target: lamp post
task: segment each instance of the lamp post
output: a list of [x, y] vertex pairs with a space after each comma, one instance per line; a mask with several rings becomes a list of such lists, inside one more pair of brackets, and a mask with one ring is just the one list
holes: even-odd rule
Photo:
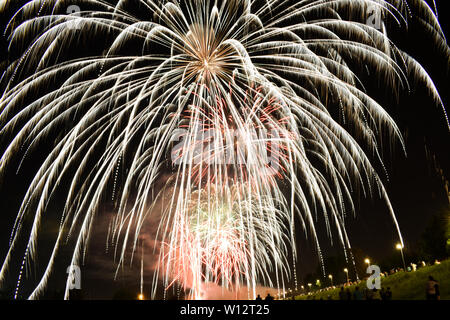
[[344, 272], [346, 273], [347, 285], [349, 283], [349, 279], [348, 270], [347, 268], [344, 268]]
[[401, 243], [397, 243], [396, 245], [396, 249], [399, 250], [400, 250], [403, 264], [404, 268], [404, 271], [406, 271], [406, 265], [403, 252], [403, 245]]
[[331, 282], [331, 286], [333, 287], [333, 277], [331, 274], [327, 277], [329, 278]]
[[370, 265], [370, 261], [367, 257], [364, 261], [367, 265], [368, 267]]

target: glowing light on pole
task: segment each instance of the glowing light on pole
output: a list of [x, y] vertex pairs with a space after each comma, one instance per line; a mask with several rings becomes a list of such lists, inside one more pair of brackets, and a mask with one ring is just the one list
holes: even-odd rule
[[405, 273], [407, 271], [406, 269], [406, 265], [404, 257], [403, 250], [404, 246], [400, 243], [397, 243], [396, 245], [396, 249], [400, 251], [402, 259], [404, 269]]
[[320, 279], [317, 279], [316, 281], [316, 285], [319, 289], [321, 287], [321, 283]]
[[346, 283], [349, 283], [349, 278], [348, 269], [346, 268], [344, 268], [344, 271], [346, 275]]

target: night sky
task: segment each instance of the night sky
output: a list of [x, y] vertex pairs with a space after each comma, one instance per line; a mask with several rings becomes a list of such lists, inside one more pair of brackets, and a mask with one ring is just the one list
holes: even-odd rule
[[[417, 250], [418, 241], [425, 227], [436, 210], [448, 206], [448, 199], [441, 176], [436, 173], [435, 166], [442, 168], [445, 179], [450, 179], [450, 134], [441, 109], [431, 99], [423, 84], [411, 81], [411, 93], [402, 92], [399, 103], [376, 81], [368, 81], [367, 91], [388, 110], [399, 126], [405, 137], [407, 155], [405, 156], [398, 143], [391, 149], [385, 148], [383, 156], [389, 176], [389, 181], [384, 178], [384, 182], [397, 217], [405, 242], [405, 250]], [[113, 281], [114, 272], [113, 253], [105, 249], [107, 225], [111, 212], [106, 204], [102, 219], [98, 220], [86, 257], [85, 264], [82, 268], [84, 293], [87, 298], [110, 298], [121, 287], [133, 292], [139, 292], [139, 264], [137, 259], [131, 268], [128, 263], [119, 274], [117, 281]], [[354, 199], [357, 206], [356, 217], [347, 216], [347, 230], [352, 246], [360, 250], [374, 261], [380, 261], [396, 253], [394, 245], [398, 240], [394, 225], [384, 202], [378, 199], [361, 199]], [[408, 31], [391, 28], [389, 32], [397, 45], [417, 59], [422, 64], [432, 77], [448, 110], [450, 110], [450, 98], [449, 61], [447, 56], [436, 48], [431, 38], [412, 20]], [[4, 258], [7, 251], [10, 232], [19, 206], [36, 163], [43, 157], [38, 154], [33, 154], [32, 163], [25, 166], [17, 175], [13, 172], [8, 172], [0, 183], [0, 261]], [[300, 231], [297, 236], [299, 255], [297, 267], [300, 278], [316, 270], [318, 259], [313, 245], [306, 240]], [[64, 288], [66, 261], [63, 257], [58, 263], [46, 296], [51, 297], [56, 291], [60, 291]], [[336, 242], [332, 247], [324, 231], [319, 231], [324, 257], [342, 255], [342, 247]], [[43, 225], [42, 246], [45, 250], [51, 236], [55, 234], [59, 221], [48, 218], [48, 224]], [[40, 263], [49, 254], [45, 252], [35, 268], [30, 270], [30, 281], [25, 282], [23, 291], [27, 291], [31, 286], [46, 263]], [[439, 19], [446, 36], [450, 38], [450, 12], [440, 8]], [[7, 288], [13, 286], [17, 271], [17, 265], [22, 261], [13, 261]], [[153, 265], [146, 265], [146, 290], [150, 289]], [[49, 217], [58, 217], [58, 203], [49, 208]], [[2, 37], [2, 67], [5, 65], [5, 39]], [[2, 136], [0, 142], [0, 151], [6, 147]], [[324, 226], [319, 213], [319, 230]], [[439, 7], [445, 0], [436, 1]], [[152, 222], [148, 228], [150, 235]], [[14, 256], [20, 260], [21, 254]], [[143, 237], [150, 243], [149, 237]], [[62, 256], [68, 253], [63, 250]]]

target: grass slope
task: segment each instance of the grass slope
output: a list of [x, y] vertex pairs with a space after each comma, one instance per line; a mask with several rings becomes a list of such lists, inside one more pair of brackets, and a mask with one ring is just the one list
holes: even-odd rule
[[[385, 288], [390, 287], [393, 294], [392, 300], [425, 300], [425, 287], [429, 275], [431, 275], [439, 282], [441, 298], [443, 300], [450, 300], [450, 260], [446, 260], [440, 264], [421, 268], [414, 272], [399, 272], [382, 279], [381, 285]], [[333, 300], [337, 300], [340, 288], [334, 289], [314, 294], [314, 299], [327, 299], [330, 294]], [[363, 280], [358, 286], [363, 290], [366, 288], [366, 284]], [[309, 297], [305, 295], [296, 296], [296, 299], [304, 300]], [[355, 289], [356, 285], [349, 286], [349, 288], [352, 293]]]

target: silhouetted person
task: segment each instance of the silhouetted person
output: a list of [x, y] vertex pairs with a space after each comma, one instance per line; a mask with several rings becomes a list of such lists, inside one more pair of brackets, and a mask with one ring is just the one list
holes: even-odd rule
[[346, 294], [344, 290], [344, 287], [341, 287], [341, 290], [339, 292], [339, 300], [346, 300]]
[[380, 295], [377, 289], [375, 288], [373, 289], [372, 290], [372, 300], [380, 300]]
[[77, 289], [73, 289], [69, 291], [69, 300], [83, 300], [83, 294], [82, 290]]
[[431, 276], [429, 276], [426, 286], [426, 296], [427, 300], [438, 300], [440, 299], [439, 286], [438, 282]]
[[366, 287], [365, 294], [365, 299], [368, 300], [373, 300], [373, 291], [367, 288]]
[[275, 299], [270, 295], [270, 294], [269, 292], [265, 298], [265, 300], [270, 301]]
[[380, 293], [381, 300], [386, 300], [386, 292], [384, 288], [381, 288]]
[[346, 291], [346, 300], [352, 300], [352, 295], [349, 288], [347, 288]]
[[255, 300], [262, 300], [261, 296], [258, 294]]
[[390, 288], [391, 287], [387, 287], [387, 289], [385, 293], [385, 300], [392, 300], [392, 292]]
[[353, 293], [353, 299], [356, 300], [363, 300], [363, 293], [360, 291], [358, 285], [355, 289], [355, 291]]

